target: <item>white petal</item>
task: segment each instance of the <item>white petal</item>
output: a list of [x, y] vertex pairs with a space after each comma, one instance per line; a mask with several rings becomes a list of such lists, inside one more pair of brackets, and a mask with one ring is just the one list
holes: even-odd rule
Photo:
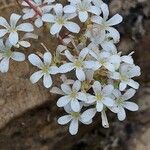
[[96, 102], [96, 97], [92, 95], [87, 95], [87, 99], [86, 103], [88, 104], [92, 104], [92, 103]]
[[16, 27], [16, 25], [18, 21], [21, 17], [22, 16], [14, 13], [13, 13], [10, 18], [10, 23], [11, 27]]
[[68, 63], [61, 65], [59, 68], [59, 72], [61, 73], [65, 73], [69, 72], [74, 69], [74, 67], [73, 63]]
[[113, 92], [114, 88], [112, 85], [108, 85], [104, 86], [104, 87], [102, 91], [104, 95], [109, 95]]
[[102, 24], [103, 20], [103, 18], [99, 16], [93, 16], [91, 19], [91, 21], [97, 24]]
[[39, 28], [43, 26], [43, 22], [41, 18], [37, 18], [34, 23], [37, 28]]
[[95, 81], [92, 87], [95, 93], [96, 95], [96, 93], [100, 93], [101, 91], [101, 87], [102, 87], [100, 83], [101, 82]]
[[46, 65], [50, 65], [52, 60], [52, 56], [50, 52], [46, 52], [46, 54], [45, 52], [43, 57], [44, 61], [45, 66]]
[[113, 99], [109, 97], [105, 97], [103, 101], [103, 102], [106, 106], [110, 107], [114, 105], [114, 103]]
[[130, 71], [129, 69], [130, 78], [134, 77], [142, 75], [141, 74], [141, 70], [139, 66], [134, 66]]
[[69, 61], [74, 62], [75, 58], [74, 57], [70, 52], [71, 51], [66, 50], [65, 53], [66, 58], [67, 57]]
[[43, 63], [39, 57], [40, 56], [38, 56], [34, 54], [30, 54], [28, 57], [29, 60], [32, 65], [36, 66], [41, 69], [43, 65]]
[[115, 43], [118, 43], [120, 39], [120, 34], [116, 29], [111, 27], [107, 27], [106, 29], [109, 33], [108, 34], [109, 37], [112, 37]]
[[79, 33], [80, 29], [79, 25], [73, 22], [69, 21], [67, 21], [64, 25], [68, 30], [74, 33]]
[[139, 108], [137, 104], [133, 102], [125, 102], [124, 105], [125, 108], [131, 111], [137, 111]]
[[100, 15], [101, 13], [101, 12], [100, 8], [99, 8], [95, 6], [91, 6], [89, 10], [88, 11], [96, 15]]
[[85, 11], [79, 11], [79, 18], [81, 22], [85, 22], [88, 18], [88, 13]]
[[134, 62], [132, 57], [130, 56], [122, 56], [121, 58], [123, 62], [130, 64], [133, 64]]
[[68, 5], [63, 8], [64, 9], [64, 13], [75, 13], [76, 12], [76, 8], [72, 5]]
[[70, 131], [71, 135], [73, 135], [77, 134], [78, 130], [78, 125], [79, 127], [78, 120], [77, 119], [73, 119], [70, 124], [69, 129], [69, 133]]
[[50, 88], [52, 85], [52, 79], [50, 75], [49, 74], [45, 74], [43, 79], [43, 83], [46, 88]]
[[83, 48], [85, 49], [82, 49], [79, 55], [80, 58], [85, 59], [85, 58], [89, 52], [89, 49], [87, 48]]
[[87, 101], [87, 97], [85, 93], [81, 92], [78, 92], [78, 94], [77, 99], [82, 101], [85, 102]]
[[90, 108], [92, 109], [89, 109], [83, 112], [81, 116], [82, 123], [83, 122], [89, 122], [92, 118], [93, 120], [93, 116], [94, 117], [96, 113], [96, 109]]
[[25, 60], [25, 55], [23, 53], [17, 52], [13, 52], [12, 56], [11, 57], [12, 59], [16, 61], [20, 61], [20, 62]]
[[121, 82], [119, 85], [119, 90], [121, 91], [125, 90], [125, 89], [127, 86], [128, 85], [124, 82]]
[[110, 71], [113, 72], [115, 71], [115, 66], [112, 64], [108, 62], [105, 64], [104, 63], [104, 67]]
[[18, 41], [19, 37], [18, 38], [18, 33], [16, 32], [11, 32], [9, 36], [9, 41], [12, 45], [16, 45]]
[[56, 23], [53, 25], [52, 26], [50, 30], [50, 33], [53, 35], [57, 34], [58, 33], [59, 33], [62, 28], [62, 25], [61, 25], [57, 23]]
[[57, 16], [58, 15], [62, 15], [63, 11], [63, 7], [62, 4], [56, 4], [54, 8], [54, 10]]
[[2, 37], [7, 33], [9, 32], [5, 29], [0, 29], [0, 39]]
[[49, 14], [45, 14], [42, 16], [42, 20], [45, 22], [47, 22], [54, 23], [55, 21], [55, 17], [53, 15]]
[[69, 96], [64, 96], [60, 98], [59, 98], [57, 102], [57, 106], [59, 107], [63, 107], [67, 105], [70, 101]]
[[17, 30], [27, 32], [32, 32], [34, 29], [32, 24], [30, 23], [24, 23], [20, 24], [18, 27], [17, 25]]
[[80, 105], [77, 99], [73, 100], [71, 102], [71, 107], [74, 112], [79, 112], [80, 110]]
[[119, 120], [122, 121], [126, 118], [126, 113], [123, 107], [120, 107], [118, 112], [117, 115]]
[[103, 3], [101, 6], [101, 9], [103, 13], [103, 16], [104, 20], [107, 20], [109, 15], [109, 9], [107, 4]]
[[135, 89], [138, 89], [139, 87], [139, 83], [131, 79], [130, 79], [128, 83], [128, 85]]
[[107, 25], [110, 26], [116, 25], [122, 22], [123, 19], [122, 16], [121, 16], [118, 14], [115, 15], [110, 19], [107, 21]]
[[59, 68], [56, 66], [51, 66], [49, 69], [49, 73], [54, 75], [59, 73]]
[[96, 108], [98, 112], [101, 112], [103, 109], [103, 103], [98, 101], [96, 104]]
[[114, 91], [113, 89], [113, 93], [116, 98], [120, 97], [121, 96], [121, 92], [119, 90], [115, 89]]
[[0, 70], [3, 74], [4, 73], [8, 72], [9, 66], [9, 59], [7, 58], [5, 58], [1, 60], [0, 65]]
[[72, 118], [71, 115], [67, 115], [60, 117], [58, 120], [58, 124], [63, 125], [64, 125], [70, 122]]
[[87, 69], [91, 69], [95, 71], [96, 70], [98, 70], [101, 66], [99, 62], [97, 61], [84, 61], [84, 65], [86, 66], [83, 66]]
[[126, 100], [130, 99], [131, 98], [135, 95], [136, 91], [133, 89], [128, 89], [123, 96], [123, 99]]
[[5, 27], [6, 28], [10, 27], [9, 26], [9, 25], [5, 18], [1, 17], [0, 18], [0, 25]]
[[35, 73], [31, 75], [30, 80], [33, 84], [39, 81], [40, 79], [43, 75], [42, 71], [39, 71], [35, 72]]
[[71, 93], [71, 89], [70, 86], [64, 83], [65, 84], [61, 84], [61, 89], [62, 89], [64, 93], [69, 94]]
[[81, 86], [81, 82], [78, 80], [76, 80], [73, 85], [72, 89], [77, 91], [78, 92], [80, 90]]
[[27, 41], [20, 41], [17, 43], [23, 47], [27, 48], [31, 46], [31, 44]]
[[83, 70], [84, 69], [76, 68], [76, 76], [80, 81], [84, 81], [85, 79], [85, 74]]

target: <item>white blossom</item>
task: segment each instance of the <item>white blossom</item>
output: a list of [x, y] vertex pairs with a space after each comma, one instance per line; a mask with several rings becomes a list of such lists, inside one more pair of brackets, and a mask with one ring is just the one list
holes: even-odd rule
[[64, 107], [69, 104], [70, 104], [73, 111], [75, 112], [79, 112], [80, 110], [80, 105], [79, 101], [81, 101], [85, 102], [87, 99], [86, 94], [84, 92], [80, 91], [81, 87], [81, 82], [78, 80], [74, 82], [72, 86], [72, 89], [69, 84], [63, 83], [61, 86], [61, 88], [64, 94], [65, 95], [60, 98], [59, 99], [57, 102], [57, 106], [60, 107]]
[[120, 81], [119, 88], [119, 90], [124, 91], [127, 86], [127, 85], [135, 89], [138, 89], [139, 87], [139, 83], [138, 83], [131, 78], [135, 77], [140, 76], [141, 73], [140, 68], [139, 66], [135, 66], [134, 64], [128, 64], [124, 63], [120, 65], [119, 72], [115, 72], [111, 73], [110, 77], [113, 79]]
[[51, 23], [52, 25], [50, 29], [50, 33], [53, 35], [58, 34], [61, 30], [63, 26], [67, 28], [70, 32], [77, 33], [79, 33], [80, 29], [79, 25], [71, 21], [68, 21], [75, 17], [75, 15], [73, 14], [64, 14], [63, 12], [63, 8], [62, 4], [56, 4], [54, 8], [55, 13], [54, 15], [52, 14], [47, 14], [43, 15], [42, 19], [43, 21]]
[[96, 15], [100, 15], [101, 11], [100, 8], [95, 6], [91, 4], [92, 0], [68, 0], [70, 3], [71, 4], [64, 7], [64, 12], [67, 13], [77, 13], [77, 15], [78, 15], [81, 22], [83, 22], [87, 21], [87, 20], [89, 17], [88, 12], [89, 12]]
[[114, 28], [112, 26], [119, 24], [121, 21], [122, 23], [122, 16], [121, 16], [118, 14], [114, 15], [111, 19], [108, 20], [109, 13], [108, 6], [106, 4], [102, 4], [101, 7], [103, 14], [103, 18], [100, 16], [94, 16], [91, 18], [92, 22], [93, 22], [99, 25], [99, 29], [102, 33], [103, 31], [103, 34], [107, 34], [105, 33], [108, 32], [108, 36], [113, 38], [115, 42], [116, 41], [119, 41], [120, 39], [120, 35], [118, 31]]
[[20, 62], [25, 60], [25, 56], [24, 54], [20, 52], [16, 52], [11, 50], [12, 46], [9, 41], [8, 39], [4, 45], [4, 43], [2, 39], [0, 39], [0, 70], [3, 74], [4, 73], [8, 72], [9, 67], [9, 63], [10, 59], [12, 59], [16, 61]]
[[45, 1], [41, 0], [29, 0], [30, 3], [38, 10], [41, 15], [40, 17], [39, 13], [38, 15], [36, 11], [35, 13], [35, 10], [28, 5], [24, 0], [22, 3], [22, 5], [26, 7], [22, 9], [24, 10], [22, 10], [24, 14], [23, 17], [24, 20], [32, 18], [35, 18], [34, 25], [35, 23], [35, 26], [39, 28], [43, 26], [42, 16], [41, 18], [42, 14], [43, 15], [50, 12], [50, 11], [53, 7], [53, 5], [49, 5], [53, 2], [55, 1], [53, 0], [43, 0]]
[[92, 104], [96, 103], [96, 109], [99, 113], [100, 112], [104, 109], [104, 106], [110, 107], [114, 105], [114, 101], [111, 96], [112, 92], [114, 88], [112, 85], [106, 85], [102, 87], [101, 83], [97, 81], [95, 81], [92, 87], [94, 91], [94, 95], [88, 95], [87, 98], [88, 99], [86, 103]]
[[88, 53], [89, 53], [89, 49], [88, 48], [84, 48], [80, 53], [78, 57], [73, 56], [68, 50], [65, 51], [65, 55], [71, 62], [66, 63], [62, 65], [59, 67], [60, 73], [64, 73], [69, 72], [74, 69], [76, 70], [76, 74], [77, 78], [81, 81], [84, 81], [86, 77], [84, 69], [86, 69], [97, 70], [99, 67], [99, 63], [95, 61], [89, 60], [86, 61], [85, 59]]
[[5, 18], [1, 17], [0, 18], [0, 26], [3, 26], [4, 28], [5, 29], [0, 29], [0, 38], [7, 34], [8, 32], [9, 36], [9, 41], [12, 45], [16, 45], [19, 40], [18, 33], [18, 31], [28, 32], [32, 32], [34, 30], [32, 24], [28, 23], [23, 23], [17, 26], [17, 23], [21, 17], [20, 15], [13, 13], [12, 15], [11, 13], [10, 19], [10, 23], [9, 25]]
[[51, 87], [53, 82], [52, 81], [51, 75], [54, 75], [58, 73], [58, 67], [53, 65], [51, 65], [52, 61], [52, 56], [50, 52], [45, 52], [43, 56], [43, 58], [44, 62], [41, 62], [43, 61], [39, 58], [40, 57], [34, 54], [30, 54], [28, 58], [31, 64], [39, 68], [40, 70], [36, 72], [33, 74], [32, 75], [30, 78], [30, 79], [33, 84], [39, 81], [39, 79], [43, 77], [43, 83], [46, 88], [50, 88]]
[[120, 121], [122, 121], [126, 118], [126, 114], [125, 109], [127, 109], [131, 111], [137, 111], [138, 109], [138, 105], [133, 102], [129, 102], [128, 100], [132, 98], [135, 94], [136, 92], [135, 90], [131, 88], [132, 89], [129, 89], [122, 95], [120, 91], [118, 90], [114, 90], [113, 93], [116, 99], [115, 100], [114, 106], [109, 109], [111, 110], [116, 113], [117, 113], [117, 116]]
[[[81, 118], [86, 118], [84, 117], [82, 117], [82, 113], [78, 112], [75, 112], [70, 109], [66, 108], [68, 109], [65, 108], [65, 110], [68, 114], [69, 115], [65, 115], [63, 116], [58, 119], [58, 123], [62, 125], [68, 124], [70, 121], [69, 130], [70, 134], [72, 135], [76, 135], [78, 131], [79, 126], [79, 122], [84, 123], [82, 124], [88, 125], [92, 123], [92, 119], [87, 122], [86, 122]], [[88, 117], [87, 114], [86, 116]], [[83, 115], [85, 116], [85, 114]]]
[[102, 67], [106, 68], [107, 69], [112, 72], [113, 72], [119, 68], [121, 62], [121, 58], [118, 54], [114, 55], [112, 55], [108, 52], [103, 51], [101, 52], [95, 53], [97, 52], [91, 51], [90, 50], [90, 54], [97, 60], [99, 64], [99, 68]]

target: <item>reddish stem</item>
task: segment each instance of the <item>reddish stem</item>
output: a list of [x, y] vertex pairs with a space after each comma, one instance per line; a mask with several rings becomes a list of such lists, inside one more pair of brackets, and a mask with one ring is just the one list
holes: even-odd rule
[[32, 3], [28, 0], [24, 0], [36, 13], [40, 16], [42, 16], [42, 14]]

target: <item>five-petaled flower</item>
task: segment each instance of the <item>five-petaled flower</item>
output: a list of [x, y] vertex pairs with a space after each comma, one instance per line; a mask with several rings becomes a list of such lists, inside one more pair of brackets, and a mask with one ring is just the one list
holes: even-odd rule
[[4, 35], [8, 33], [9, 35], [8, 40], [9, 38], [9, 42], [13, 45], [16, 45], [19, 40], [19, 37], [17, 32], [19, 31], [28, 32], [32, 32], [34, 30], [32, 24], [30, 23], [23, 23], [17, 26], [17, 23], [21, 17], [20, 15], [13, 13], [10, 18], [10, 23], [9, 25], [5, 18], [1, 17], [0, 18], [0, 26], [3, 26], [4, 28], [5, 29], [0, 29], [0, 38], [4, 36]]
[[50, 74], [54, 75], [58, 73], [58, 67], [53, 65], [51, 65], [52, 61], [52, 56], [50, 52], [45, 52], [43, 56], [44, 63], [43, 61], [42, 63], [42, 61], [39, 56], [38, 56], [34, 54], [30, 54], [28, 58], [31, 64], [39, 68], [40, 70], [36, 72], [33, 74], [32, 75], [30, 78], [30, 79], [33, 84], [36, 83], [43, 75], [43, 83], [46, 88], [50, 88], [52, 85], [52, 79], [50, 75], [52, 75]]
[[123, 121], [126, 117], [126, 115], [125, 108], [131, 111], [137, 111], [139, 107], [138, 106], [138, 105], [133, 102], [129, 102], [128, 100], [132, 98], [135, 94], [136, 92], [135, 90], [131, 88], [132, 89], [129, 89], [122, 95], [120, 91], [116, 89], [113, 92], [113, 93], [115, 97], [115, 102], [113, 107], [110, 107], [110, 111], [111, 110], [116, 113], [117, 113], [117, 116], [120, 121]]

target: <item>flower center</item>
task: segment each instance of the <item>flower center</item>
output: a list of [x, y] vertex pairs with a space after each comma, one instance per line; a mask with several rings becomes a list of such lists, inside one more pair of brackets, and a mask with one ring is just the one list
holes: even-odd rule
[[49, 72], [49, 66], [45, 65], [44, 65], [42, 69], [42, 72], [46, 74], [50, 73]]
[[77, 118], [76, 119], [80, 117], [80, 113], [78, 112], [72, 112], [71, 114], [73, 118]]
[[118, 105], [123, 105], [124, 101], [122, 97], [119, 97], [119, 99], [118, 97], [116, 101]]
[[102, 94], [103, 93], [97, 93], [96, 96], [97, 101], [102, 101], [104, 97]]
[[79, 68], [83, 66], [83, 61], [79, 59], [75, 61], [74, 64], [77, 68]]
[[77, 97], [77, 92], [76, 91], [72, 91], [70, 95], [71, 98], [74, 99]]
[[62, 25], [63, 23], [64, 25], [65, 19], [61, 16], [56, 19], [58, 24]]
[[126, 81], [128, 81], [128, 77], [125, 75], [121, 75], [121, 80]]

